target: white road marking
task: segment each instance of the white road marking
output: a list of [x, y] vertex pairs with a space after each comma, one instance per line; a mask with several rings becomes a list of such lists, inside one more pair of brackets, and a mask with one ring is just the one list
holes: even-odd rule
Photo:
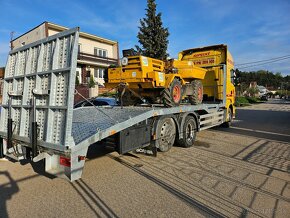
[[259, 133], [263, 133], [275, 135], [282, 136], [290, 137], [290, 135], [286, 134], [277, 133], [265, 131], [260, 130], [250, 129], [238, 127], [230, 127], [233, 129], [243, 130], [256, 132]]

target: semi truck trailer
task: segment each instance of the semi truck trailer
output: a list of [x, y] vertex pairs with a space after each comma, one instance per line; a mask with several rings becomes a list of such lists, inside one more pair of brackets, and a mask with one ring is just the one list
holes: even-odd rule
[[115, 148], [118, 153], [123, 154], [141, 148], [145, 148], [155, 154], [168, 151], [175, 143], [188, 148], [194, 144], [197, 132], [222, 124], [229, 126], [235, 114], [234, 99], [234, 92], [230, 74], [233, 67], [232, 59], [225, 45], [220, 45], [183, 51], [179, 55], [180, 60], [191, 60], [208, 71], [203, 82], [206, 98], [202, 104], [194, 105], [185, 103], [169, 108], [159, 104], [131, 106], [95, 107], [81, 107], [73, 109], [75, 90], [75, 85], [79, 32], [79, 28], [74, 28], [10, 51], [7, 62], [4, 79], [3, 102], [0, 123], [0, 155], [20, 161], [24, 159], [29, 159], [35, 162], [44, 160], [46, 172], [53, 175], [67, 178], [71, 181], [81, 178], [86, 159], [87, 151], [90, 146], [100, 146], [104, 140], [114, 139]]

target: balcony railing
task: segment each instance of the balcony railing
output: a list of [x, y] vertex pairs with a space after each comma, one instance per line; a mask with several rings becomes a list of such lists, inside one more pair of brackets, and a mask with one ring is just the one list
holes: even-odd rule
[[78, 55], [78, 60], [94, 62], [99, 62], [110, 65], [118, 65], [118, 59], [111, 58], [98, 56], [97, 55], [89, 54], [81, 52], [79, 52]]

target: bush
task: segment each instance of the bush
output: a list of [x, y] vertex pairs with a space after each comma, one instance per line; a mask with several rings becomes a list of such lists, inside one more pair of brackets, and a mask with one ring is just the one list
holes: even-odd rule
[[254, 96], [259, 93], [259, 91], [257, 87], [252, 87], [250, 88], [249, 88], [246, 90], [247, 92], [250, 96]]
[[240, 106], [244, 106], [249, 105], [249, 102], [246, 97], [240, 96], [242, 97], [236, 97], [235, 102], [235, 106], [239, 107]]
[[78, 76], [76, 76], [75, 84], [77, 87], [80, 83]]
[[96, 84], [94, 80], [93, 76], [90, 76], [89, 84], [89, 88], [94, 88]]

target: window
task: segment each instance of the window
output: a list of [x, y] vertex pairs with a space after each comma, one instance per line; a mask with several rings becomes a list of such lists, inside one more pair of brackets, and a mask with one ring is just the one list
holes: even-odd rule
[[82, 77], [80, 71], [81, 73], [81, 69], [77, 68], [76, 73], [76, 77], [78, 78], [79, 82], [80, 85], [82, 82]]
[[81, 52], [81, 44], [78, 44], [78, 53]]
[[94, 77], [97, 78], [98, 78], [98, 74], [99, 76], [98, 72], [98, 68], [95, 68], [94, 71]]
[[104, 76], [105, 69], [103, 68], [95, 68], [94, 71], [94, 77], [97, 78], [103, 78]]
[[94, 55], [101, 57], [107, 57], [107, 50], [98, 48], [94, 48]]

